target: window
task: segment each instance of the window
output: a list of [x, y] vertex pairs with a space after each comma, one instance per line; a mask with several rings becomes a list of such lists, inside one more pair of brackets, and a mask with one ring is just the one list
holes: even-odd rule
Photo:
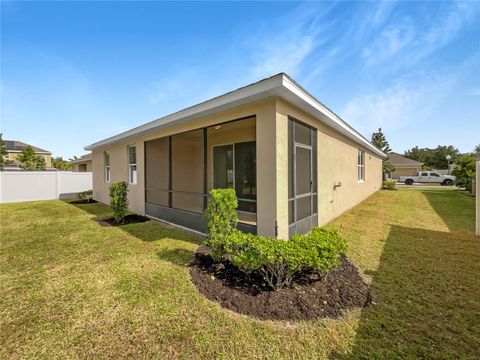
[[439, 177], [440, 175], [436, 173], [430, 173], [431, 176], [435, 177]]
[[422, 171], [421, 176], [428, 176], [428, 173], [427, 172], [423, 172]]
[[136, 146], [134, 145], [130, 145], [132, 146], [128, 146], [128, 165], [129, 183], [132, 184], [136, 184], [137, 182], [137, 175], [136, 154]]
[[358, 172], [358, 180], [359, 182], [363, 182], [365, 179], [365, 152], [360, 150], [358, 150], [358, 160], [357, 158], [358, 166], [357, 164]]
[[104, 158], [105, 178], [105, 182], [110, 182], [111, 177], [110, 162], [110, 152], [106, 151], [104, 153]]

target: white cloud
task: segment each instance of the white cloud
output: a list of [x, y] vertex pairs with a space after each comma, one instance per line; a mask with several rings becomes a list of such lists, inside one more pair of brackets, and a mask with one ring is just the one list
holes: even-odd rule
[[396, 21], [392, 21], [390, 25], [385, 28], [380, 32], [379, 36], [373, 39], [372, 44], [363, 50], [362, 56], [365, 60], [365, 66], [375, 67], [381, 64], [387, 64], [390, 69], [415, 66], [421, 61], [436, 51], [450, 44], [459, 34], [465, 26], [478, 16], [479, 5], [475, 3], [459, 2], [453, 3], [439, 3], [439, 7], [444, 5], [446, 9], [441, 11], [443, 15], [433, 17], [431, 21], [426, 20], [422, 23], [412, 20], [408, 15]]
[[[257, 44], [253, 50], [254, 52], [252, 63], [248, 69], [248, 73], [250, 80], [257, 80], [281, 72], [286, 72], [295, 77], [300, 74], [305, 61], [311, 55], [329, 40], [331, 35], [330, 31], [337, 23], [339, 19], [328, 16], [330, 12], [337, 4], [315, 6], [307, 5], [299, 6], [285, 17], [278, 20], [274, 28], [269, 27], [267, 32], [256, 34], [256, 38], [250, 42]], [[277, 34], [272, 37], [272, 32]]]
[[349, 101], [341, 113], [343, 118], [362, 133], [367, 134], [380, 127], [391, 130], [405, 126], [414, 119], [413, 114], [415, 108], [419, 106], [420, 101], [422, 94], [422, 90], [399, 84], [381, 92], [362, 95]]
[[267, 47], [256, 60], [256, 64], [250, 69], [250, 73], [253, 78], [260, 78], [272, 75], [281, 72], [286, 72], [290, 74], [295, 74], [303, 60], [310, 54], [314, 47], [315, 42], [313, 37], [308, 35], [302, 36], [295, 35], [291, 37], [285, 36], [275, 42]]
[[409, 21], [405, 23], [400, 25], [389, 26], [380, 34], [379, 38], [375, 41], [371, 47], [364, 49], [362, 57], [366, 59], [366, 66], [373, 66], [393, 57], [409, 46], [414, 39], [416, 35], [415, 29]]
[[340, 113], [344, 119], [366, 136], [376, 129], [380, 127], [391, 132], [414, 125], [417, 121], [427, 121], [434, 118], [433, 114], [438, 113], [449, 97], [455, 95], [458, 83], [473, 70], [478, 60], [478, 56], [473, 56], [458, 66], [457, 71], [452, 74], [442, 70], [433, 76], [427, 76], [418, 73], [414, 75], [400, 79], [391, 86], [381, 90], [359, 95], [348, 101]]

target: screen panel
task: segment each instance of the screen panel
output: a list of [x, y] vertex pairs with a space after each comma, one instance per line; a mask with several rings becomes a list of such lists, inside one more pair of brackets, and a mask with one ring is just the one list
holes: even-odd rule
[[145, 170], [146, 201], [157, 205], [168, 206], [168, 195], [169, 173], [169, 154], [168, 139], [167, 137], [145, 142]]
[[307, 145], [311, 145], [311, 128], [298, 122], [295, 122], [295, 142]]
[[312, 150], [296, 146], [296, 172], [295, 176], [296, 188], [296, 195], [306, 194], [311, 192], [311, 151]]
[[204, 161], [203, 130], [201, 129], [171, 136], [172, 159], [171, 163], [172, 179], [172, 207], [178, 209], [203, 213], [204, 181]]

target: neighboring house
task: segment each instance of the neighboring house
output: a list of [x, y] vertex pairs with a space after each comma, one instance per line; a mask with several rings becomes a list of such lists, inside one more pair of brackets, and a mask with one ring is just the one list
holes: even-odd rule
[[239, 229], [246, 231], [287, 239], [293, 234], [309, 232], [312, 227], [326, 224], [382, 187], [382, 161], [386, 156], [328, 108], [317, 100], [284, 73], [276, 75], [166, 116], [85, 147], [93, 156], [93, 198], [104, 203], [109, 203], [109, 184], [115, 181], [129, 181], [129, 206], [132, 211], [202, 232], [206, 232], [206, 223], [203, 214], [207, 204], [209, 191], [214, 188], [234, 188], [238, 197]]
[[20, 169], [20, 164], [17, 159], [21, 154], [22, 150], [29, 146], [31, 146], [36, 154], [42, 156], [45, 160], [46, 168], [52, 168], [52, 152], [24, 143], [20, 141], [12, 140], [4, 140], [4, 143], [7, 153], [4, 158], [13, 162], [5, 165], [5, 170], [13, 169], [12, 170]]
[[389, 174], [391, 179], [397, 179], [401, 176], [405, 176], [416, 175], [422, 168], [423, 163], [407, 158], [395, 152], [391, 152], [387, 154], [391, 164], [395, 167], [395, 171]]
[[80, 158], [70, 161], [70, 164], [72, 164], [72, 171], [77, 172], [91, 172], [92, 170], [92, 153], [81, 156]]

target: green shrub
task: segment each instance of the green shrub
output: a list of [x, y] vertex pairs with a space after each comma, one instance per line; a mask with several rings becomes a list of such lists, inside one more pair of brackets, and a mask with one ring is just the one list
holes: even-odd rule
[[238, 203], [234, 189], [215, 189], [210, 192], [210, 196], [205, 214], [208, 225], [208, 237], [204, 243], [210, 249], [213, 258], [217, 261], [221, 260], [225, 252], [224, 248], [226, 239], [236, 228], [238, 220], [237, 210]]
[[88, 190], [88, 191], [79, 192], [76, 197], [77, 200], [81, 201], [86, 200], [90, 201], [92, 198], [93, 194], [92, 190]]
[[124, 180], [119, 182], [115, 182], [111, 184], [109, 188], [110, 194], [110, 205], [114, 213], [114, 217], [117, 222], [122, 221], [128, 212], [128, 201], [127, 194], [128, 188], [127, 190], [128, 184]]
[[[338, 233], [336, 229], [324, 227], [316, 227], [309, 234], [303, 235], [297, 235], [292, 237], [291, 241], [298, 244], [298, 247], [304, 251], [304, 261], [307, 267], [315, 271], [321, 276], [323, 276], [336, 266], [340, 264], [346, 255], [347, 246], [345, 241]], [[302, 249], [309, 249], [306, 252]]]
[[475, 181], [476, 172], [475, 163], [476, 165], [475, 157], [470, 155], [465, 155], [458, 159], [456, 163], [456, 167], [452, 170], [452, 175], [456, 176], [455, 183], [457, 187], [465, 188], [467, 191], [471, 192]]
[[384, 181], [383, 183], [383, 187], [387, 189], [392, 190], [396, 188], [396, 182], [392, 180], [388, 180], [390, 181]]
[[314, 228], [310, 234], [293, 236], [289, 241], [281, 240], [271, 237], [266, 237], [246, 234], [234, 229], [224, 242], [224, 257], [241, 270], [247, 273], [258, 271], [272, 289], [279, 290], [284, 286], [290, 284], [297, 273], [307, 270], [315, 271], [322, 276], [341, 263], [346, 251], [346, 243], [334, 229], [322, 228]]

